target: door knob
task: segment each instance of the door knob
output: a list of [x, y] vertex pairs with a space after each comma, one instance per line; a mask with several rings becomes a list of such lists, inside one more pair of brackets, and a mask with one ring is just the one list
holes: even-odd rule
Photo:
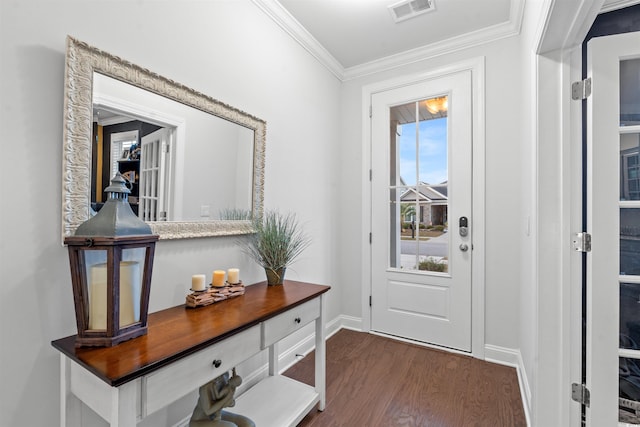
[[467, 244], [463, 243], [461, 244], [460, 244], [459, 248], [462, 252], [466, 252], [469, 248]]

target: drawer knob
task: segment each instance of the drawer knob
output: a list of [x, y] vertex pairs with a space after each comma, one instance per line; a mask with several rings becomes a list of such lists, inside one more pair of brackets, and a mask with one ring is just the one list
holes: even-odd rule
[[215, 368], [219, 368], [221, 366], [222, 362], [221, 360], [217, 359], [215, 359], [212, 364]]
[[296, 317], [294, 320], [294, 322], [299, 324], [301, 322], [301, 318], [300, 317]]

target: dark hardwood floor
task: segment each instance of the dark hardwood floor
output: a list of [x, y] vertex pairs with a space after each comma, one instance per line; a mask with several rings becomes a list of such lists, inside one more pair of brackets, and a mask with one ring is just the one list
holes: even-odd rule
[[[436, 427], [513, 427], [526, 426], [526, 422], [515, 369], [479, 360], [469, 357], [431, 349], [375, 335], [343, 329], [327, 340], [327, 402], [325, 411], [312, 410], [300, 423], [299, 427], [331, 427], [338, 426], [361, 427], [421, 426]], [[311, 385], [314, 381], [314, 352], [286, 371], [285, 375]]]

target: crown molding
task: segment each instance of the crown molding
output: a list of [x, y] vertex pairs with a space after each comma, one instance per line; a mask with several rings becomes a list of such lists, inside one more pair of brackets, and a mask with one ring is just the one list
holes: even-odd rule
[[431, 58], [469, 48], [520, 34], [525, 2], [517, 0], [511, 0], [511, 11], [509, 21], [479, 30], [414, 49], [363, 64], [347, 68], [344, 73], [344, 80], [348, 80], [392, 69]]
[[344, 79], [344, 68], [295, 18], [276, 0], [251, 0], [257, 6], [275, 22], [298, 43], [340, 80]]
[[511, 0], [509, 20], [503, 23], [465, 34], [428, 45], [359, 65], [347, 68], [344, 73], [344, 81], [388, 70], [438, 56], [469, 48], [520, 34], [524, 9], [524, 1], [518, 0]]
[[613, 1], [609, 1], [604, 4], [601, 9], [600, 13], [604, 13], [632, 6], [640, 2], [637, 0], [615, 0]]
[[335, 59], [277, 0], [251, 0], [286, 32], [340, 80], [345, 81], [388, 70], [445, 54], [469, 48], [520, 34], [524, 9], [524, 0], [511, 0], [509, 20], [503, 23], [421, 47], [345, 69], [340, 62]]

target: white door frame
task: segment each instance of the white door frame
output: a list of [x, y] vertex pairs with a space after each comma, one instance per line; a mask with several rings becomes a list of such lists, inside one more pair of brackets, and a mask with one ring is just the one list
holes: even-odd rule
[[169, 186], [174, 189], [166, 203], [169, 210], [172, 214], [173, 218], [181, 218], [183, 206], [182, 181], [184, 174], [184, 159], [186, 135], [186, 120], [182, 117], [168, 114], [159, 110], [154, 106], [138, 104], [106, 94], [94, 91], [93, 96], [93, 104], [102, 107], [119, 112], [145, 122], [168, 128], [175, 128], [175, 135], [171, 150], [172, 163], [171, 178], [171, 182]]
[[473, 196], [471, 217], [473, 218], [474, 230], [473, 262], [472, 267], [472, 341], [471, 345], [473, 357], [484, 359], [485, 353], [485, 57], [478, 57], [439, 68], [423, 73], [404, 76], [364, 86], [362, 90], [362, 146], [363, 160], [362, 169], [365, 173], [362, 179], [362, 226], [361, 230], [362, 242], [362, 330], [368, 333], [371, 329], [371, 308], [368, 303], [371, 292], [371, 247], [369, 243], [369, 237], [371, 229], [371, 185], [369, 172], [371, 168], [371, 133], [370, 108], [372, 94], [393, 89], [444, 75], [470, 70], [472, 75], [472, 119], [473, 157], [472, 192]]
[[[580, 426], [580, 405], [571, 400], [571, 383], [581, 383], [582, 283], [582, 255], [572, 248], [572, 236], [582, 230], [582, 167], [581, 102], [572, 100], [570, 91], [571, 83], [581, 79], [580, 45], [537, 56], [534, 72], [536, 76], [534, 122], [535, 142], [534, 221], [535, 301], [531, 301], [535, 308], [533, 323], [526, 331], [534, 334], [535, 365], [524, 366], [530, 384], [536, 384], [529, 397], [531, 416], [536, 426], [559, 425], [574, 427]], [[547, 78], [555, 73], [557, 80]]]

